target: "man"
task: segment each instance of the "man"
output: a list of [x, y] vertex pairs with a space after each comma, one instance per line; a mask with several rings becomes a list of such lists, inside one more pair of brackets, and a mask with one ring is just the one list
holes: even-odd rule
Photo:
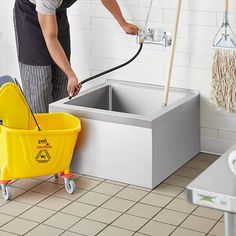
[[[69, 95], [73, 96], [77, 95], [81, 88], [79, 81], [70, 64], [70, 36], [69, 25], [67, 15], [67, 9], [78, 0], [15, 0], [14, 17], [19, 65], [23, 88], [27, 99], [34, 113], [39, 113], [48, 112], [48, 107], [49, 103], [60, 99]], [[138, 27], [125, 21], [119, 6], [115, 0], [100, 0], [103, 4], [112, 14], [123, 29], [127, 34], [136, 35], [138, 32]]]

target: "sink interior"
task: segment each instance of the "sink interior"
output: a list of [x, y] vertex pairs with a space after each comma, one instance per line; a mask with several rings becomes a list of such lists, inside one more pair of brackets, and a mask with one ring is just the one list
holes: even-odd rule
[[[66, 102], [66, 104], [85, 107], [105, 110], [109, 110], [118, 112], [135, 114], [140, 115], [149, 115], [154, 113], [162, 108], [163, 89], [154, 87], [140, 86], [136, 86], [117, 84], [113, 84], [111, 85], [107, 85], [101, 88], [93, 90], [78, 97], [70, 101]], [[187, 93], [177, 91], [173, 91], [170, 95], [169, 103], [177, 100], [185, 96]]]

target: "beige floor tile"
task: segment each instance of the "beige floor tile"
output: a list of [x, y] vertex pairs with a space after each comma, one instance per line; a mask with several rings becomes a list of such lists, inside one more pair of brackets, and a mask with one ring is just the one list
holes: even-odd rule
[[[0, 198], [0, 207], [4, 205], [8, 204], [8, 201], [4, 200], [6, 199]], [[13, 198], [14, 198], [14, 197], [13, 196]]]
[[188, 201], [181, 199], [175, 199], [165, 207], [168, 209], [169, 209], [185, 213], [190, 213], [195, 209], [198, 207], [194, 205], [189, 203]]
[[218, 159], [219, 157], [219, 156], [211, 154], [203, 153], [201, 153], [195, 157], [194, 160], [203, 161], [212, 163]]
[[33, 188], [32, 187], [32, 191], [33, 191], [46, 194], [52, 194], [58, 191], [64, 187], [61, 185], [56, 184], [48, 182], [44, 182], [42, 183], [37, 186]]
[[[55, 179], [53, 175], [36, 178], [15, 180], [11, 182], [11, 186], [13, 194], [13, 201], [7, 202], [0, 196], [0, 227], [0, 236], [6, 236], [24, 234], [28, 236], [55, 236], [59, 235], [66, 236], [88, 236], [92, 235], [105, 236], [144, 236], [148, 235], [161, 236], [169, 235], [174, 236], [206, 236], [206, 232], [212, 231], [207, 235], [216, 236], [224, 236], [224, 223], [221, 221], [214, 226], [217, 220], [222, 220], [222, 213], [214, 210], [190, 204], [187, 200], [185, 186], [213, 162], [217, 159], [214, 155], [210, 155], [201, 153], [165, 181], [153, 190], [127, 184], [79, 174], [73, 177], [78, 188], [74, 195], [69, 194], [65, 191], [63, 178]], [[181, 223], [181, 227], [177, 228], [175, 227]], [[8, 233], [4, 226], [10, 229]], [[19, 226], [11, 226], [15, 224]], [[37, 206], [31, 206], [37, 204]]]
[[163, 183], [161, 184], [154, 189], [153, 192], [154, 193], [165, 195], [172, 197], [175, 197], [185, 189], [182, 187], [175, 186]]
[[47, 180], [52, 177], [52, 175], [48, 175], [46, 176], [37, 176], [32, 178], [35, 179], [36, 179], [44, 181]]
[[169, 224], [177, 226], [185, 220], [188, 216], [188, 214], [180, 212], [170, 210], [166, 209], [164, 209], [156, 215], [153, 219], [154, 220], [160, 222]]
[[155, 236], [169, 236], [170, 234], [176, 227], [174, 226], [169, 225], [154, 221], [150, 221], [140, 230], [138, 231], [140, 232], [148, 235]]
[[4, 225], [5, 224], [13, 219], [15, 218], [12, 216], [11, 216], [4, 214], [0, 213], [0, 226]]
[[112, 226], [108, 226], [108, 227], [104, 229], [101, 233], [98, 234], [98, 236], [129, 236], [133, 235], [134, 232]]
[[[47, 180], [49, 182], [59, 184], [64, 185], [64, 178], [59, 175], [59, 176], [60, 177], [56, 178], [53, 176]], [[81, 178], [81, 175], [75, 174], [74, 173], [71, 179], [73, 179], [75, 182], [80, 176]]]
[[205, 236], [205, 234], [199, 232], [193, 231], [186, 229], [180, 228], [180, 227], [176, 229], [171, 236]]
[[94, 180], [97, 181], [102, 182], [106, 179], [102, 178], [101, 178], [93, 176], [87, 175], [83, 175], [83, 178], [88, 179]]
[[222, 212], [217, 210], [204, 207], [199, 207], [191, 214], [198, 216], [204, 217], [215, 220], [219, 220], [223, 215], [223, 213]]
[[153, 193], [149, 193], [146, 197], [143, 198], [140, 202], [159, 207], [163, 207], [171, 201], [174, 199], [171, 197], [158, 194]]
[[161, 210], [161, 208], [153, 206], [152, 206], [146, 204], [138, 203], [134, 205], [127, 213], [128, 214], [149, 219], [150, 219], [155, 215]]
[[6, 204], [0, 207], [0, 212], [3, 213], [14, 216], [16, 216], [22, 213], [32, 207], [32, 206], [27, 204], [14, 201], [11, 201]]
[[138, 201], [146, 195], [147, 195], [147, 192], [142, 190], [126, 187], [127, 188], [125, 188], [119, 192], [116, 196], [120, 198], [121, 198], [134, 201]]
[[6, 232], [0, 230], [0, 235], [3, 236], [16, 236], [18, 234], [14, 234]]
[[48, 182], [56, 184], [64, 185], [64, 178], [59, 176], [60, 177], [56, 178], [53, 176], [46, 181]]
[[68, 230], [70, 231], [82, 234], [82, 235], [93, 236], [97, 234], [107, 226], [107, 225], [102, 223], [93, 221], [87, 219], [83, 219], [77, 223], [72, 227]]
[[54, 215], [44, 222], [45, 225], [49, 225], [50, 226], [55, 227], [66, 230], [79, 221], [81, 218], [74, 216], [58, 212], [58, 213]]
[[76, 187], [82, 189], [86, 190], [90, 190], [102, 182], [98, 181], [82, 177], [80, 178], [79, 179], [75, 181]]
[[111, 195], [111, 196], [116, 194], [124, 188], [123, 186], [107, 183], [104, 182], [94, 188], [92, 191], [104, 194]]
[[[12, 194], [11, 200], [13, 200], [17, 198], [19, 196], [23, 194], [29, 190], [22, 189], [15, 187], [11, 186], [11, 190]], [[4, 200], [5, 204], [6, 202], [2, 197], [2, 196], [0, 197], [3, 199], [0, 199], [0, 205], [3, 205], [3, 202], [1, 200]]]
[[8, 232], [17, 234], [22, 235], [23, 235], [33, 228], [37, 226], [39, 224], [37, 223], [23, 219], [16, 218], [13, 220], [1, 227], [1, 229]]
[[194, 160], [192, 160], [184, 166], [186, 167], [193, 168], [201, 170], [204, 170], [211, 165], [211, 163], [203, 161], [201, 161], [193, 159]]
[[140, 218], [138, 217], [125, 214], [120, 217], [114, 222], [113, 221], [112, 225], [116, 226], [133, 231], [136, 231], [140, 229], [148, 220], [143, 218]]
[[91, 220], [92, 220], [104, 223], [109, 224], [119, 217], [121, 214], [121, 213], [114, 211], [106, 209], [100, 208], [97, 209], [91, 213], [85, 218], [87, 218]]
[[35, 206], [33, 207], [19, 216], [21, 218], [22, 218], [38, 222], [40, 223], [44, 221], [50, 217], [57, 212], [55, 212], [55, 211], [39, 207]]
[[27, 179], [20, 179], [12, 183], [11, 186], [13, 186], [19, 188], [26, 189], [28, 190], [35, 187], [35, 186], [40, 184], [41, 183], [43, 182], [40, 180], [35, 179], [31, 179], [25, 178]]
[[75, 192], [73, 194], [69, 194], [65, 189], [64, 187], [63, 189], [62, 189], [52, 195], [54, 196], [62, 198], [69, 200], [76, 200], [82, 196], [87, 193], [87, 190], [83, 190], [83, 189], [76, 188]]
[[213, 226], [216, 222], [216, 221], [200, 217], [191, 215], [181, 224], [181, 227], [195, 231], [201, 232], [203, 233], [207, 233]]
[[184, 191], [176, 197], [179, 199], [188, 200], [187, 197], [187, 190], [184, 190]]
[[214, 235], [215, 236], [224, 236], [225, 234], [224, 229], [225, 231], [224, 227], [224, 223], [222, 222], [218, 222], [210, 232], [210, 234]]
[[30, 191], [29, 191], [27, 192], [26, 192], [20, 196], [15, 199], [17, 201], [25, 203], [32, 205], [34, 205], [38, 203], [48, 197], [49, 195], [44, 194]]
[[196, 178], [202, 171], [202, 170], [190, 168], [188, 167], [184, 167], [182, 168], [175, 173], [175, 175], [186, 177], [192, 178]]
[[174, 175], [171, 176], [167, 179], [164, 181], [164, 183], [174, 185], [174, 186], [185, 187], [191, 182], [192, 182], [193, 179], [191, 178], [185, 177]]
[[138, 186], [134, 185], [128, 185], [127, 187], [136, 189], [148, 192], [151, 192], [152, 190], [152, 189]]
[[38, 206], [43, 207], [49, 209], [58, 211], [59, 210], [71, 203], [71, 201], [66, 199], [56, 197], [52, 196], [51, 196], [47, 198], [41, 202], [37, 204]]
[[108, 180], [103, 181], [106, 183], [109, 183], [122, 186], [124, 187], [128, 186], [128, 184], [116, 181]]
[[62, 234], [60, 235], [63, 236], [84, 236], [80, 234], [67, 231]]
[[60, 234], [64, 231], [63, 230], [55, 228], [45, 225], [42, 225], [42, 224], [38, 226], [28, 233], [27, 232], [26, 236], [43, 236], [41, 235], [46, 236], [57, 236], [62, 235]]
[[102, 207], [105, 208], [121, 212], [123, 212], [127, 211], [130, 207], [134, 205], [136, 203], [133, 201], [131, 201], [115, 197], [112, 197], [112, 198], [103, 204]]
[[82, 174], [74, 172], [72, 172], [73, 176], [74, 181], [75, 180], [83, 176]]
[[94, 206], [93, 206], [86, 204], [78, 202], [74, 202], [72, 203], [60, 211], [62, 212], [73, 215], [80, 217], [83, 217], [87, 215], [91, 212], [97, 208]]
[[108, 195], [106, 195], [94, 192], [89, 192], [85, 194], [81, 197], [77, 199], [77, 201], [93, 205], [98, 206], [99, 206], [109, 199], [111, 197]]

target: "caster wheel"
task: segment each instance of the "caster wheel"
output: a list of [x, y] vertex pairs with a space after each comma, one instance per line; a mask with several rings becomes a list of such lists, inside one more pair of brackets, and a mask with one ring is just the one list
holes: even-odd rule
[[55, 179], [58, 179], [60, 177], [58, 176], [60, 175], [56, 174], [54, 175]]
[[65, 188], [68, 193], [73, 194], [75, 191], [76, 187], [74, 181], [70, 179], [66, 178], [64, 180], [65, 184]]
[[2, 193], [3, 198], [6, 200], [10, 200], [11, 198], [11, 188], [10, 187], [5, 185], [1, 185]]

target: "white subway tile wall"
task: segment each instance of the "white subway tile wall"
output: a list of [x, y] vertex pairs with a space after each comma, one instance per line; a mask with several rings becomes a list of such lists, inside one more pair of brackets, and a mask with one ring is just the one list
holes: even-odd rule
[[[210, 91], [212, 58], [214, 54], [214, 50], [212, 47], [212, 40], [222, 22], [223, 0], [182, 0], [182, 7], [173, 72], [173, 79], [170, 86], [199, 90], [201, 94], [201, 147], [202, 151], [220, 154], [230, 147], [236, 140], [236, 115], [220, 111], [208, 103]], [[74, 69], [78, 76], [81, 80], [91, 75], [105, 70], [125, 61], [134, 55], [138, 48], [135, 37], [129, 36], [125, 34], [107, 10], [102, 5], [100, 0], [78, 0], [68, 11], [69, 18], [71, 26], [72, 54], [71, 62]], [[132, 64], [122, 69], [95, 81], [90, 82], [85, 88], [91, 86], [99, 81], [109, 78], [123, 80], [143, 82], [163, 85], [167, 75], [167, 66], [170, 49], [163, 49], [162, 47], [154, 45], [145, 45], [142, 53]], [[12, 11], [15, 0], [1, 0], [0, 29], [0, 74], [9, 74], [19, 79], [18, 62], [17, 64], [14, 30], [12, 16]], [[175, 14], [177, 0], [154, 0], [149, 22], [148, 26], [159, 30], [170, 31], [174, 28]], [[144, 26], [149, 6], [151, 0], [118, 0], [124, 16], [127, 20], [136, 24], [140, 27]], [[233, 27], [236, 27], [236, 1], [230, 1], [230, 12], [229, 16]]]

